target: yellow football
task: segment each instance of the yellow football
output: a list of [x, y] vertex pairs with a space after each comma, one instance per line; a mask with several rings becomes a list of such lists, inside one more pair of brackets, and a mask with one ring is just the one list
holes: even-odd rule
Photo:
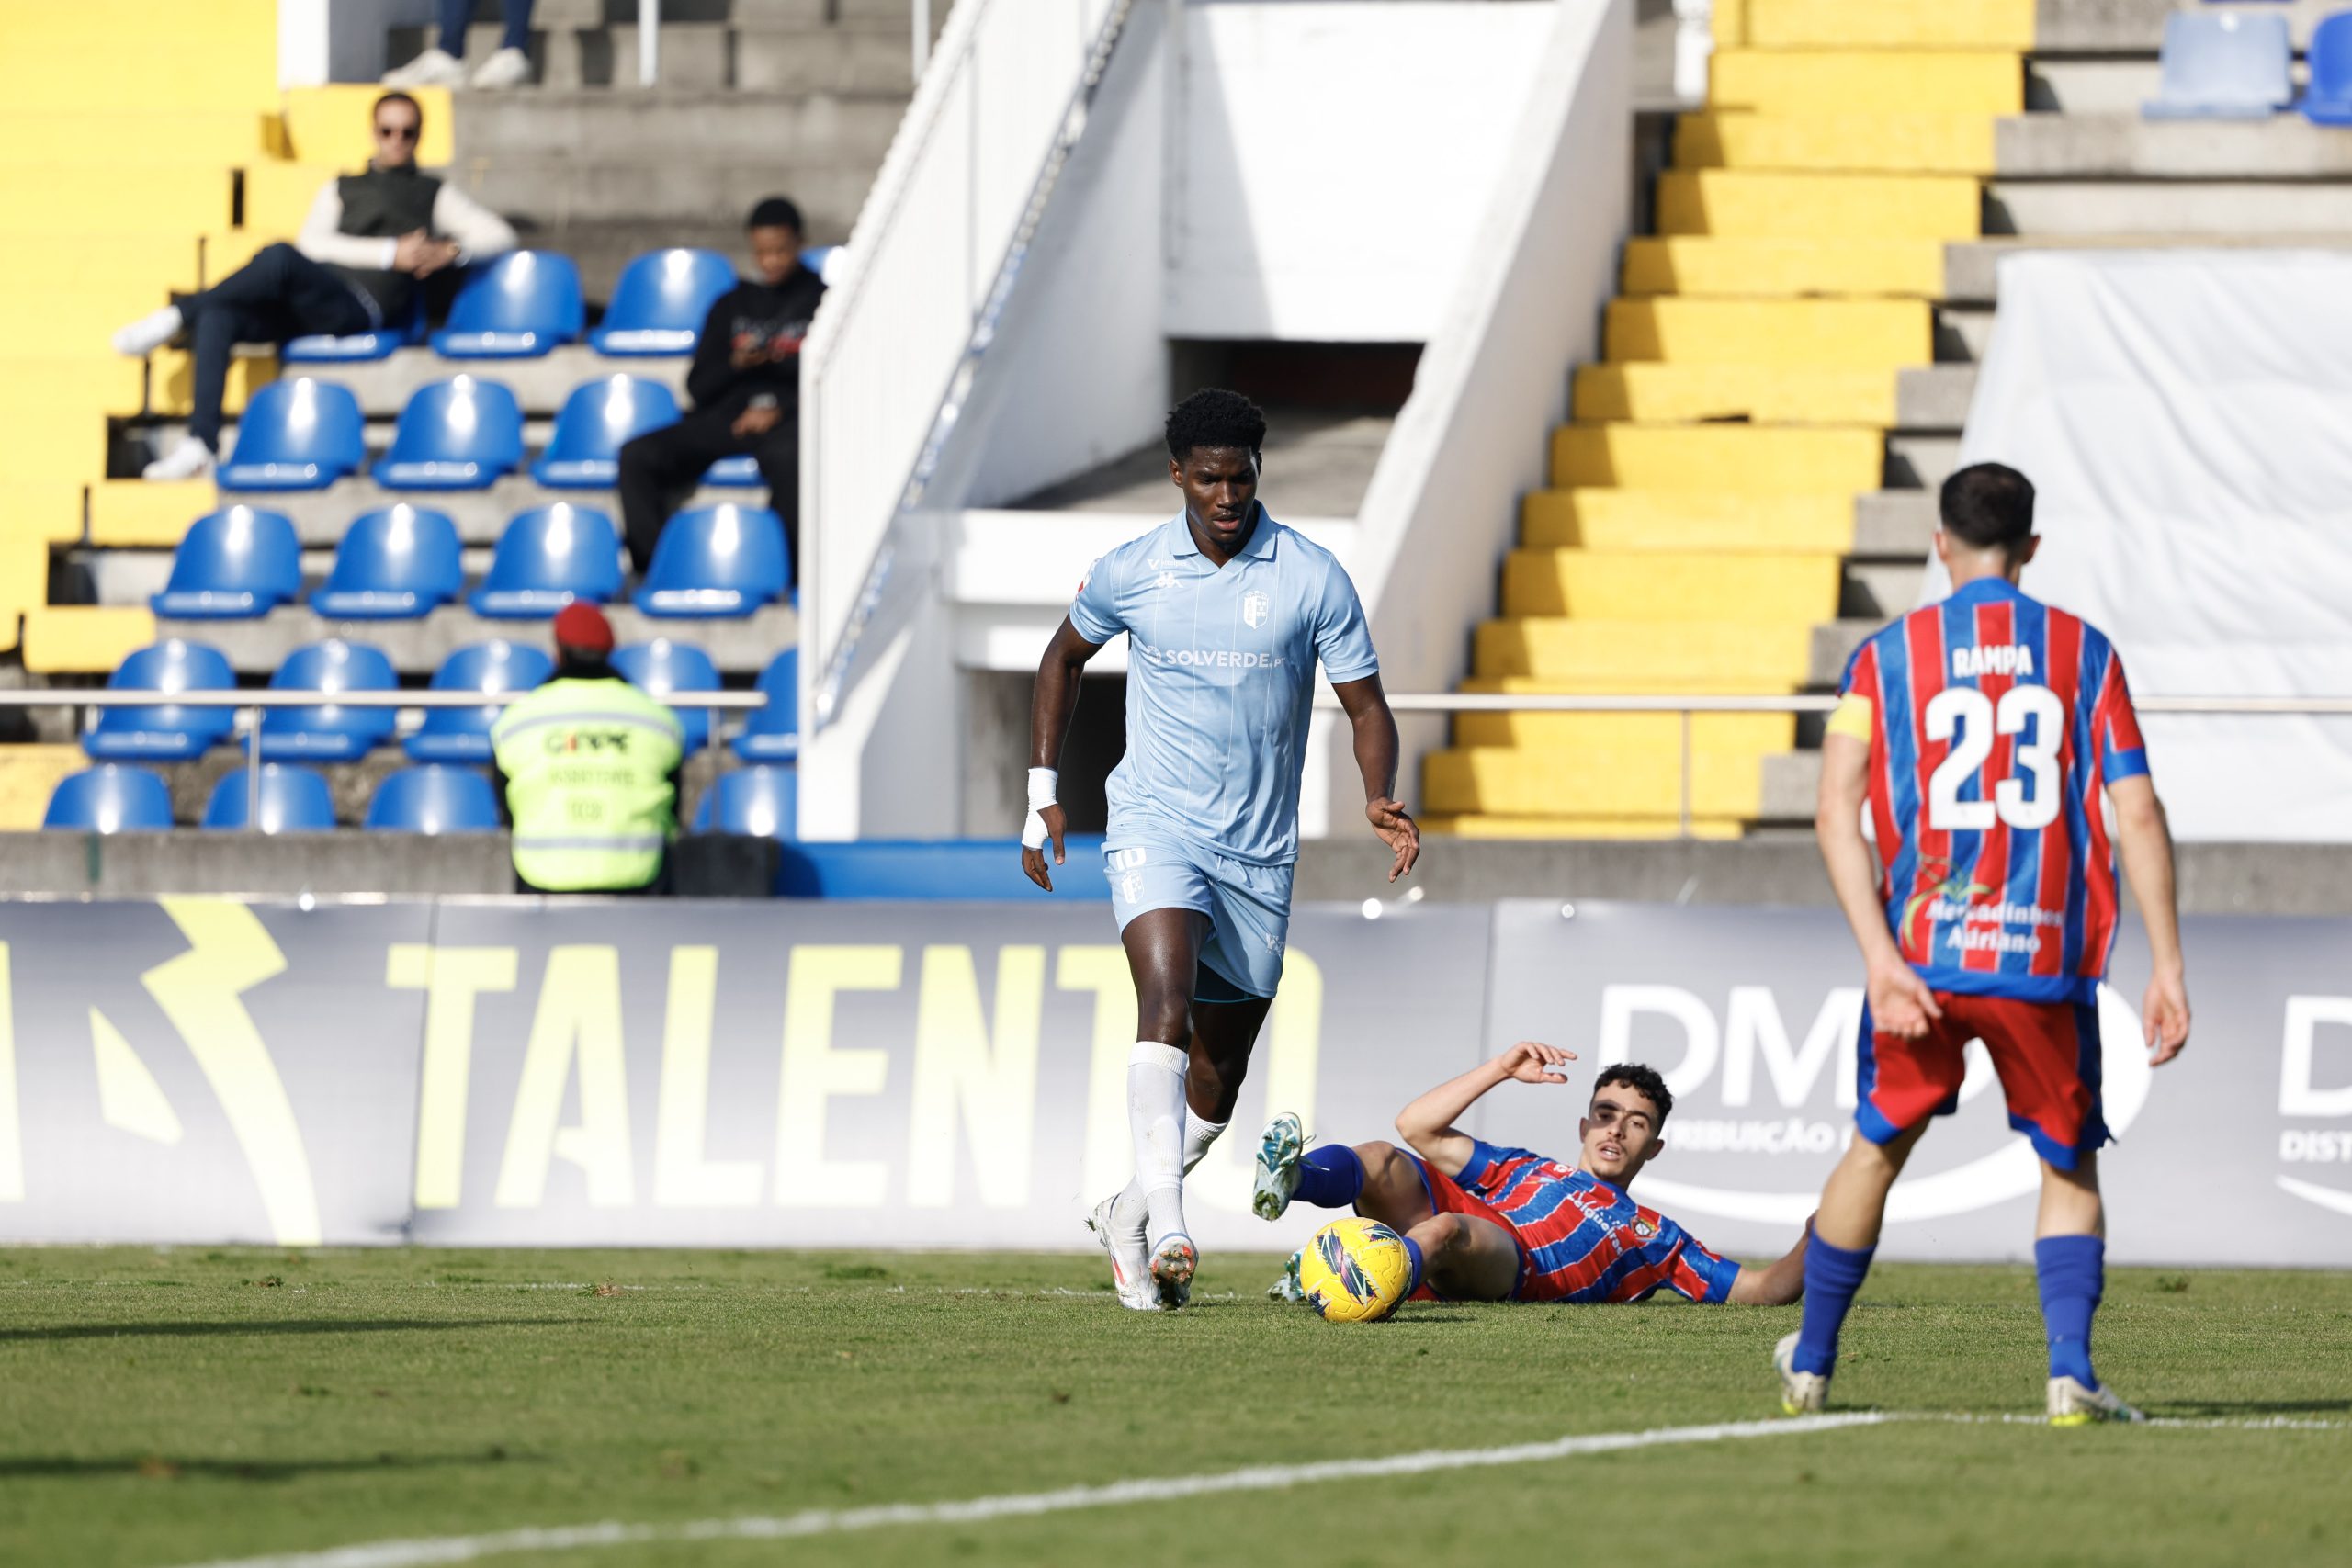
[[1319, 1230], [1302, 1251], [1298, 1280], [1306, 1298], [1326, 1320], [1340, 1322], [1374, 1322], [1390, 1315], [1407, 1292], [1410, 1278], [1410, 1262], [1404, 1238], [1387, 1225], [1361, 1216], [1337, 1220]]

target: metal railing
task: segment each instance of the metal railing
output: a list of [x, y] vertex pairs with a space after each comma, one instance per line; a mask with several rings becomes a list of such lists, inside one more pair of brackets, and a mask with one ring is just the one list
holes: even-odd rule
[[[478, 709], [508, 705], [530, 694], [526, 692], [485, 693], [449, 690], [312, 692], [274, 689], [251, 691], [208, 690], [168, 692], [107, 688], [87, 690], [0, 690], [0, 710], [38, 708], [182, 707], [235, 709], [245, 723], [246, 780], [246, 831], [262, 831], [260, 803], [262, 712], [271, 708]], [[727, 765], [723, 736], [725, 714], [754, 711], [767, 705], [767, 694], [757, 692], [665, 693], [666, 698], [686, 697], [667, 705], [708, 712], [710, 728], [707, 742], [723, 771]]]

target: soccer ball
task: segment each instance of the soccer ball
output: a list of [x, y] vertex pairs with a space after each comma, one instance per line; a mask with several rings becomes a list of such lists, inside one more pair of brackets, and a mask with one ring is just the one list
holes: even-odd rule
[[1405, 1242], [1397, 1233], [1384, 1224], [1358, 1216], [1335, 1221], [1319, 1230], [1302, 1251], [1298, 1280], [1306, 1300], [1327, 1320], [1340, 1322], [1374, 1322], [1390, 1315], [1406, 1294], [1411, 1268]]

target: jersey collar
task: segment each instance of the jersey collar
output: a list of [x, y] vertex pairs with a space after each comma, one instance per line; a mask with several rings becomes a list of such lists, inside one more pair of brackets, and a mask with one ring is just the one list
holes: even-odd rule
[[[1249, 542], [1234, 558], [1272, 559], [1276, 555], [1278, 526], [1261, 502], [1259, 505], [1259, 523]], [[1202, 554], [1195, 539], [1192, 535], [1184, 513], [1181, 510], [1169, 525], [1168, 553], [1176, 556], [1198, 556]]]
[[2003, 577], [1992, 576], [1974, 580], [1951, 592], [1946, 602], [1974, 604], [1997, 599], [2015, 599], [2023, 597], [2021, 589]]

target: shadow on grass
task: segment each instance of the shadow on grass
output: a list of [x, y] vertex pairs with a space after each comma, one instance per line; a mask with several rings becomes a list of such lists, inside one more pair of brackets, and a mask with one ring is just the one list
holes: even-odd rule
[[130, 1476], [168, 1481], [181, 1476], [283, 1483], [304, 1475], [417, 1470], [514, 1462], [503, 1449], [460, 1453], [403, 1456], [387, 1452], [369, 1457], [307, 1460], [230, 1460], [175, 1457], [156, 1454], [100, 1458], [30, 1457], [0, 1460], [0, 1479], [83, 1479]]
[[466, 1319], [346, 1320], [321, 1319], [92, 1324], [0, 1329], [0, 1343], [124, 1337], [182, 1337], [435, 1331], [560, 1325], [574, 1320], [551, 1318], [477, 1318]]
[[2236, 1401], [2169, 1401], [2149, 1406], [2149, 1414], [2177, 1418], [2220, 1417], [2233, 1416], [2284, 1416], [2335, 1414], [2352, 1412], [2352, 1398], [2323, 1399], [2299, 1399]]

